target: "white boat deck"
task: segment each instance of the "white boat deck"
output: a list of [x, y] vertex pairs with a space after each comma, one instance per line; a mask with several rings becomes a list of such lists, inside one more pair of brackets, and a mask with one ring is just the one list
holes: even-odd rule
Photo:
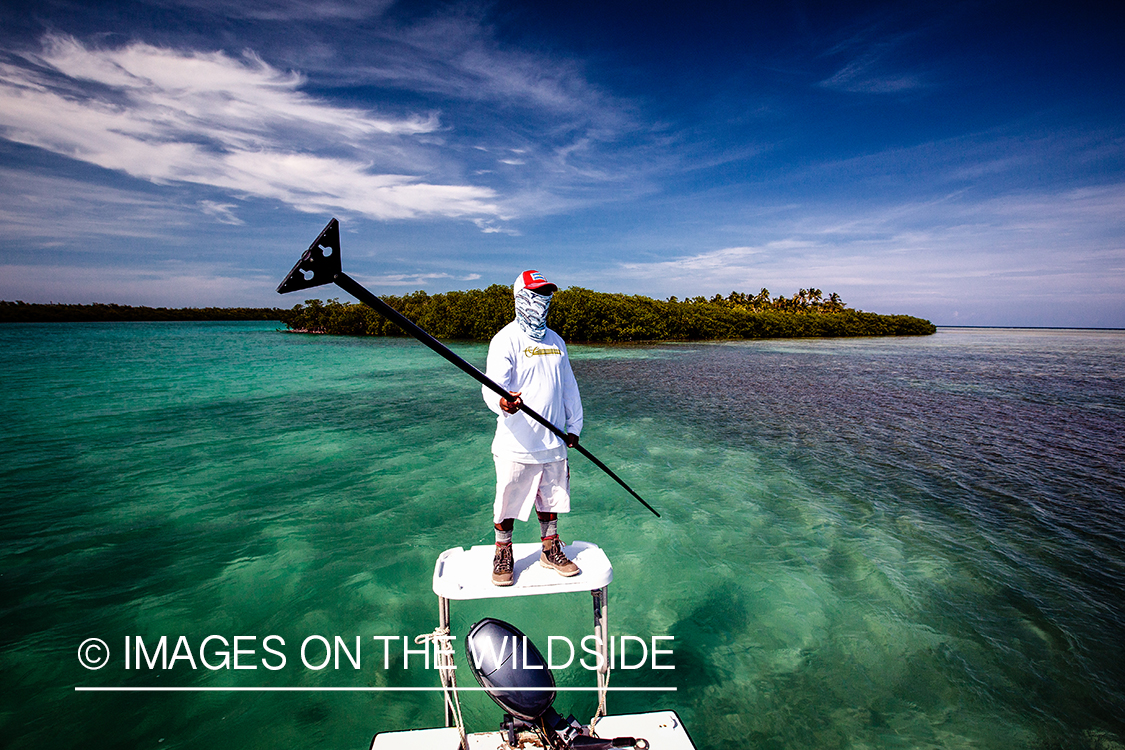
[[[600, 737], [607, 738], [628, 736], [647, 740], [651, 750], [695, 750], [695, 746], [675, 711], [659, 711], [649, 713], [606, 716], [597, 723], [597, 733]], [[373, 740], [370, 750], [417, 750], [424, 748], [435, 750], [457, 750], [460, 746], [460, 735], [455, 727], [379, 733]], [[469, 750], [511, 750], [501, 731], [468, 734]], [[523, 747], [531, 748], [540, 746], [521, 743]]]
[[579, 566], [580, 574], [568, 578], [560, 576], [556, 571], [538, 565], [542, 548], [540, 543], [521, 543], [513, 545], [514, 569], [514, 585], [503, 587], [494, 585], [491, 580], [495, 545], [472, 546], [468, 551], [459, 547], [446, 550], [437, 559], [433, 579], [433, 591], [440, 597], [451, 600], [464, 600], [497, 598], [596, 590], [606, 587], [613, 579], [612, 566], [604, 551], [594, 544], [581, 541], [575, 541], [563, 547], [567, 556]]

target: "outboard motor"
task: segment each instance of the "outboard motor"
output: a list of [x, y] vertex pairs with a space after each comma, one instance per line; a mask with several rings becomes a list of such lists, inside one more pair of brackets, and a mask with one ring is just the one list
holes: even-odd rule
[[466, 639], [470, 670], [480, 685], [505, 712], [501, 728], [507, 735], [509, 745], [517, 747], [519, 731], [532, 731], [540, 735], [548, 747], [564, 750], [575, 748], [594, 750], [613, 748], [631, 748], [647, 750], [649, 745], [645, 739], [626, 737], [606, 739], [590, 737], [588, 729], [571, 716], [565, 719], [551, 707], [556, 696], [554, 677], [541, 654], [523, 633], [510, 624], [494, 618], [487, 618], [473, 625]]

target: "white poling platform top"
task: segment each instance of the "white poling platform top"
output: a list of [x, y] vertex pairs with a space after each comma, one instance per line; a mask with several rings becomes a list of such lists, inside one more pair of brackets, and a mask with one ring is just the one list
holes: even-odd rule
[[580, 541], [575, 541], [563, 547], [566, 555], [579, 566], [580, 574], [570, 577], [563, 577], [553, 569], [542, 567], [539, 563], [542, 547], [540, 543], [527, 543], [513, 544], [514, 569], [513, 573], [514, 585], [503, 587], [494, 585], [491, 580], [495, 545], [472, 546], [468, 551], [460, 547], [448, 549], [438, 556], [433, 577], [433, 590], [438, 596], [453, 600], [468, 600], [596, 590], [607, 586], [613, 579], [612, 565], [604, 552], [596, 544]]

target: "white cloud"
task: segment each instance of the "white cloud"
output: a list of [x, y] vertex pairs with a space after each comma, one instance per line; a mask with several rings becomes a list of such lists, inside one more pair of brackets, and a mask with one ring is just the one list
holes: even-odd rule
[[238, 60], [221, 52], [207, 53], [165, 49], [138, 42], [115, 49], [91, 49], [72, 37], [47, 36], [41, 56], [24, 64], [0, 66], [0, 125], [6, 138], [156, 183], [186, 182], [222, 188], [234, 194], [279, 200], [306, 212], [340, 210], [379, 219], [400, 219], [424, 216], [465, 217], [498, 215], [495, 194], [490, 189], [471, 185], [433, 184], [415, 175], [379, 170], [404, 163], [403, 150], [418, 146], [410, 139], [435, 132], [439, 123], [432, 113], [395, 118], [328, 104], [300, 92], [302, 77], [276, 70], [249, 52]]
[[512, 236], [520, 236], [520, 232], [509, 227], [501, 226], [497, 225], [494, 221], [487, 219], [474, 219], [473, 221], [483, 234], [495, 234], [500, 233]]
[[[443, 134], [455, 149], [481, 152], [465, 157], [472, 163], [468, 172], [478, 177], [489, 174], [490, 185], [503, 185], [505, 209], [521, 215], [542, 215], [559, 211], [559, 206], [588, 205], [623, 193], [598, 190], [612, 184], [633, 194], [659, 166], [678, 160], [654, 142], [656, 138], [634, 104], [611, 93], [591, 82], [581, 60], [501, 43], [482, 12], [458, 6], [402, 26], [387, 18], [361, 47], [326, 59], [309, 59], [316, 76], [340, 85], [377, 86], [441, 100], [452, 124]], [[576, 189], [592, 187], [599, 192], [593, 200], [576, 198]]]
[[470, 273], [463, 276], [457, 276], [447, 273], [415, 273], [413, 274], [402, 274], [370, 275], [360, 276], [363, 282], [373, 286], [401, 286], [416, 289], [436, 281], [450, 280], [460, 282], [471, 282], [480, 280], [482, 275], [475, 273]]
[[231, 225], [243, 225], [245, 222], [235, 216], [232, 210], [236, 206], [232, 204], [219, 203], [214, 201], [200, 201], [199, 204], [203, 212], [213, 217], [221, 223]]
[[[552, 119], [556, 126], [613, 130], [630, 124], [627, 107], [588, 81], [579, 63], [572, 59], [549, 56], [540, 51], [530, 52], [502, 46], [495, 39], [491, 29], [481, 17], [462, 8], [460, 12], [441, 14], [421, 20], [409, 27], [398, 27], [387, 24], [379, 33], [381, 43], [369, 50], [371, 63], [352, 72], [366, 80], [395, 85], [408, 90], [436, 92], [461, 100], [492, 101], [538, 113]], [[519, 152], [525, 147], [509, 144], [508, 149]]]
[[[688, 254], [653, 262], [625, 262], [609, 275], [620, 286], [637, 286], [664, 295], [704, 295], [769, 288], [775, 296], [813, 285], [827, 292], [837, 291], [853, 306], [885, 312], [937, 315], [955, 305], [963, 310], [986, 309], [991, 318], [974, 319], [962, 314], [961, 321], [988, 324], [1019, 320], [1071, 325], [1122, 325], [1125, 303], [1125, 184], [1055, 193], [1012, 195], [974, 202], [957, 193], [937, 200], [866, 209], [850, 207], [787, 219], [779, 218], [755, 232], [778, 239]], [[1056, 307], [1053, 313], [1044, 303], [1049, 299]]]

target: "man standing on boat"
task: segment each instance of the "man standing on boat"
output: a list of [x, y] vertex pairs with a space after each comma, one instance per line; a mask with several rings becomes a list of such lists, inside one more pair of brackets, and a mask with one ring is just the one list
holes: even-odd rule
[[[497, 413], [497, 427], [492, 449], [498, 477], [494, 508], [496, 548], [492, 581], [499, 587], [513, 584], [512, 536], [515, 519], [528, 520], [532, 506], [537, 510], [543, 548], [539, 563], [569, 577], [581, 572], [565, 555], [557, 531], [557, 514], [570, 512], [570, 501], [567, 447], [577, 446], [583, 423], [583, 413], [577, 385], [562, 338], [546, 326], [549, 304], [558, 287], [533, 270], [523, 272], [513, 284], [516, 317], [490, 341], [486, 375], [511, 393], [511, 398], [499, 397], [486, 387], [481, 389], [488, 408]], [[525, 403], [568, 435], [565, 441], [519, 411]]]

